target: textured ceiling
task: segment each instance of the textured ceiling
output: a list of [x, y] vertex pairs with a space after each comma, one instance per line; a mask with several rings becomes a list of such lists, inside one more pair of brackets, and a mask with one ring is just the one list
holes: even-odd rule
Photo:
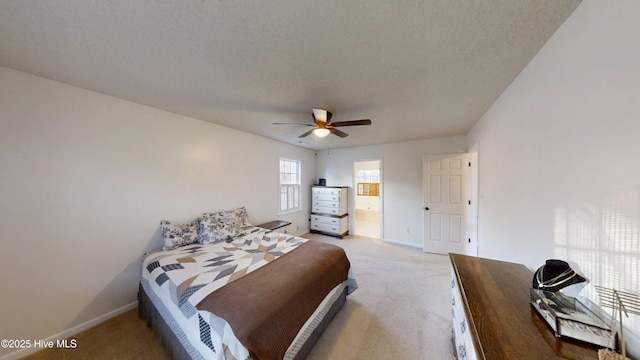
[[[0, 2], [0, 65], [143, 104], [312, 149], [347, 147], [462, 134], [466, 134], [577, 6], [580, 0], [492, 1], [416, 0], [400, 1], [344, 0], [260, 1], [138, 1], [22, 0]], [[271, 122], [311, 122], [311, 107], [326, 108], [334, 113], [333, 121], [370, 118], [373, 125], [343, 128], [350, 136], [342, 139], [335, 136], [296, 138], [307, 128], [291, 126], [274, 126]]]

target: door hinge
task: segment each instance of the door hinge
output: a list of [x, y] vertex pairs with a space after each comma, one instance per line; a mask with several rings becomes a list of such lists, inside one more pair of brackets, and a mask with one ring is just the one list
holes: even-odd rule
[[471, 238], [468, 238], [468, 242], [471, 243]]
[[468, 166], [471, 167], [471, 162], [468, 162]]
[[471, 200], [470, 201], [469, 199], [468, 204], [471, 205]]

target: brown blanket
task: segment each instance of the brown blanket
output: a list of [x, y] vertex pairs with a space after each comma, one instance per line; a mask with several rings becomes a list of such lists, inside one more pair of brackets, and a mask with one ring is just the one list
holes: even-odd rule
[[207, 310], [226, 320], [231, 326], [235, 335], [244, 346], [248, 348], [253, 357], [260, 360], [273, 359], [282, 359], [287, 349], [300, 329], [331, 289], [346, 280], [350, 264], [343, 249], [339, 247], [310, 240], [289, 253], [237, 280], [232, 282], [208, 295], [196, 306], [200, 310]]

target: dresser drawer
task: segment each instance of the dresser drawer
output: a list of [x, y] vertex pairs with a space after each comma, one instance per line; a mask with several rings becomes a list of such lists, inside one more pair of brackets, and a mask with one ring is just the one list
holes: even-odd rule
[[311, 225], [311, 229], [314, 230], [338, 235], [342, 233], [341, 228], [340, 226], [320, 223], [313, 223], [312, 221]]
[[336, 201], [327, 201], [313, 200], [312, 205], [315, 206], [323, 207], [336, 208], [340, 207], [340, 203]]
[[348, 216], [337, 217], [329, 216], [323, 216], [311, 214], [311, 218], [310, 229], [314, 231], [318, 231], [336, 235], [340, 235], [344, 234], [348, 232]]
[[312, 190], [312, 194], [315, 195], [337, 195], [339, 196], [342, 190], [341, 188], [333, 188], [317, 187], [313, 187]]
[[339, 188], [327, 188], [325, 194], [330, 195], [340, 195], [343, 190]]
[[340, 197], [339, 195], [331, 194], [313, 194], [312, 196], [312, 200], [315, 201], [319, 200], [320, 201], [333, 201], [338, 202], [340, 201]]
[[335, 225], [340, 225], [340, 218], [339, 218], [328, 216], [311, 215], [311, 221], [312, 223], [325, 224], [332, 225], [337, 226]]
[[312, 212], [333, 215], [341, 215], [340, 213], [340, 209], [336, 207], [326, 207], [313, 205], [312, 208]]
[[468, 328], [468, 321], [464, 309], [460, 292], [458, 288], [454, 273], [452, 272], [452, 315], [453, 329], [456, 351], [458, 359], [473, 360], [479, 359], [471, 335], [471, 333]]

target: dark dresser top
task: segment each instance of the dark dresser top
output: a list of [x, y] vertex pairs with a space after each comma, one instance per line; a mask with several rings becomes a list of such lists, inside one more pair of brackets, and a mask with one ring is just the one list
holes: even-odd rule
[[597, 348], [588, 344], [565, 338], [556, 338], [553, 331], [530, 304], [530, 290], [533, 273], [523, 265], [456, 254], [450, 254], [450, 258], [461, 293], [469, 328], [480, 358], [489, 360], [500, 359], [536, 360], [545, 359], [598, 359]]

